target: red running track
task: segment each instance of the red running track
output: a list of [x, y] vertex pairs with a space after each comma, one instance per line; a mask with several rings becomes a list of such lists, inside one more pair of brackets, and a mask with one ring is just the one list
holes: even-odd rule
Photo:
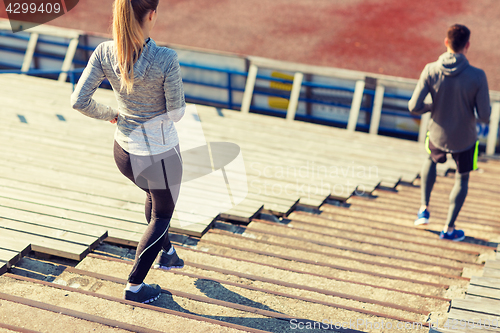
[[[500, 13], [500, 1], [496, 0], [273, 0], [160, 0], [158, 21], [150, 36], [157, 41], [247, 55], [254, 55], [283, 60], [336, 67], [413, 78], [417, 78], [426, 63], [433, 61], [445, 50], [443, 43], [447, 26], [456, 23], [466, 24], [472, 30], [471, 45], [468, 55], [470, 63], [485, 70], [492, 90], [500, 90]], [[53, 25], [112, 35], [110, 29], [112, 6], [112, 0], [81, 0], [75, 8], [63, 16], [48, 23]], [[0, 6], [0, 17], [7, 18], [3, 2]]]

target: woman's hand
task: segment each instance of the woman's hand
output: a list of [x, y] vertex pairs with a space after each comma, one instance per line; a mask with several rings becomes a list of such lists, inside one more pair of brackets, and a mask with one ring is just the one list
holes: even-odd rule
[[110, 123], [115, 124], [117, 123], [118, 115], [117, 113], [117, 116], [112, 120], [110, 120]]

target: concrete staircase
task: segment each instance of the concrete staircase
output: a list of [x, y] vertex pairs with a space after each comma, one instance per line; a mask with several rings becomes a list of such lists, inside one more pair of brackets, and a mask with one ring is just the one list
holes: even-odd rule
[[[186, 262], [185, 269], [171, 272], [151, 270], [145, 282], [160, 284], [165, 289], [159, 300], [148, 306], [122, 300], [123, 290], [135, 253], [135, 248], [146, 225], [143, 214], [143, 193], [120, 175], [113, 164], [111, 151], [112, 135], [111, 125], [88, 119], [69, 109], [68, 94], [70, 87], [38, 78], [22, 77], [13, 82], [10, 76], [0, 78], [10, 93], [1, 100], [8, 109], [0, 133], [5, 142], [0, 165], [0, 331], [36, 332], [224, 332], [228, 331], [267, 332], [325, 332], [324, 328], [340, 332], [371, 332], [428, 330], [431, 322], [445, 323], [452, 299], [464, 299], [471, 277], [482, 274], [485, 261], [493, 259], [500, 237], [500, 223], [497, 217], [500, 210], [500, 161], [481, 160], [480, 170], [471, 175], [469, 195], [457, 221], [468, 237], [463, 243], [438, 240], [438, 234], [447, 212], [448, 195], [453, 185], [453, 174], [438, 177], [431, 199], [431, 223], [423, 229], [413, 227], [420, 196], [418, 170], [425, 154], [417, 143], [297, 122], [290, 123], [270, 117], [204, 107], [199, 110], [207, 142], [236, 142], [244, 152], [249, 181], [268, 185], [267, 190], [297, 185], [292, 194], [265, 193], [266, 187], [249, 189], [247, 211], [235, 210], [221, 214], [194, 229], [173, 228], [172, 238], [179, 254]], [[338, 177], [327, 175], [317, 180], [318, 173], [285, 177], [278, 171], [300, 171], [300, 167], [312, 168], [313, 162], [316, 167], [337, 167]], [[96, 98], [110, 105], [115, 102], [112, 92], [97, 90]], [[323, 179], [333, 182], [329, 192], [318, 194], [312, 185], [322, 184]], [[377, 172], [374, 177], [355, 174], [360, 170]], [[24, 102], [21, 93], [24, 89], [32, 91]], [[440, 174], [445, 175], [449, 168], [444, 166]], [[342, 193], [335, 193], [335, 186], [342, 188]], [[215, 195], [206, 200], [218, 201]], [[90, 136], [91, 142], [82, 144]]]
[[[432, 200], [431, 221], [426, 230], [414, 228], [411, 223], [418, 205], [419, 186], [399, 184], [396, 191], [377, 190], [369, 197], [352, 197], [346, 203], [326, 202], [319, 210], [299, 209], [282, 219], [264, 214], [247, 225], [235, 225], [219, 219], [201, 239], [175, 233], [172, 238], [180, 257], [186, 261], [185, 269], [172, 271], [151, 270], [145, 282], [160, 284], [164, 291], [159, 300], [150, 305], [142, 305], [122, 300], [123, 290], [135, 253], [135, 249], [103, 243], [80, 262], [54, 258], [42, 259], [29, 255], [0, 278], [0, 297], [2, 304], [0, 322], [43, 332], [50, 331], [41, 318], [38, 325], [21, 317], [3, 315], [3, 311], [21, 311], [27, 308], [40, 318], [62, 317], [57, 324], [66, 325], [74, 321], [81, 321], [103, 330], [112, 327], [135, 332], [202, 332], [249, 331], [290, 332], [308, 327], [321, 333], [320, 324], [336, 331], [335, 324], [360, 332], [391, 331], [376, 325], [391, 325], [399, 330], [406, 324], [408, 333], [421, 325], [420, 330], [428, 330], [430, 321], [445, 324], [451, 300], [464, 297], [471, 276], [481, 274], [486, 260], [495, 258], [494, 240], [500, 235], [499, 227], [488, 212], [499, 208], [487, 202], [481, 204], [484, 174], [474, 173], [471, 180], [471, 191], [457, 223], [468, 235], [467, 242], [440, 241], [436, 235], [443, 212], [438, 207], [445, 205], [452, 177], [439, 177]], [[497, 169], [497, 162], [480, 163], [483, 171]], [[92, 330], [82, 326], [80, 332]], [[482, 219], [474, 218], [475, 210]]]

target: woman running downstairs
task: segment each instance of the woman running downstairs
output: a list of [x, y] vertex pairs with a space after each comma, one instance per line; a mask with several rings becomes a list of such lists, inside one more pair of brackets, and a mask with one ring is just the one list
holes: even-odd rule
[[[169, 239], [168, 232], [170, 222], [179, 193], [182, 174], [182, 160], [180, 156], [178, 136], [174, 124], [183, 117], [185, 109], [185, 101], [180, 69], [176, 52], [166, 47], [158, 47], [149, 35], [157, 19], [157, 8], [159, 0], [115, 0], [113, 7], [113, 41], [101, 42], [94, 51], [71, 97], [72, 107], [87, 116], [117, 124], [114, 139], [114, 158], [119, 170], [135, 184], [146, 192], [145, 215], [148, 222], [148, 226], [138, 245], [135, 260], [124, 294], [124, 299], [144, 303], [152, 302], [160, 296], [161, 289], [157, 284], [150, 285], [142, 282], [161, 249], [161, 254], [155, 264], [156, 268], [167, 269], [184, 267], [184, 262], [177, 255]], [[120, 112], [95, 101], [92, 96], [104, 78], [108, 79], [115, 93]]]

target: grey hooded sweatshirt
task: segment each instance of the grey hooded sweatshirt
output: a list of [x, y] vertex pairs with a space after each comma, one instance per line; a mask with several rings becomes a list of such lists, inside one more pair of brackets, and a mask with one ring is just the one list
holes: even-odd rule
[[[96, 47], [71, 96], [71, 104], [73, 108], [90, 117], [108, 121], [114, 119], [118, 113], [117, 125], [114, 137], [117, 142], [123, 149], [132, 154], [145, 156], [163, 153], [175, 147], [180, 142], [173, 122], [181, 120], [185, 110], [185, 101], [183, 87], [178, 59], [175, 51], [165, 47], [158, 47], [152, 38], [147, 38], [140, 56], [134, 65], [134, 79], [133, 92], [129, 95], [126, 90], [120, 91], [120, 73], [116, 59], [113, 41], [102, 42]], [[114, 91], [118, 104], [118, 112], [110, 107], [97, 102], [91, 97], [104, 79], [108, 79]]]
[[[426, 65], [421, 75], [408, 106], [411, 113], [419, 115], [431, 111], [431, 119], [428, 125], [429, 137], [434, 146], [450, 153], [461, 152], [471, 148], [477, 140], [476, 120], [475, 109], [478, 117], [482, 122], [488, 123], [491, 111], [487, 79], [483, 70], [471, 66], [464, 54], [446, 52], [439, 57], [438, 61]], [[429, 92], [432, 98], [432, 104], [425, 104], [424, 100]]]

